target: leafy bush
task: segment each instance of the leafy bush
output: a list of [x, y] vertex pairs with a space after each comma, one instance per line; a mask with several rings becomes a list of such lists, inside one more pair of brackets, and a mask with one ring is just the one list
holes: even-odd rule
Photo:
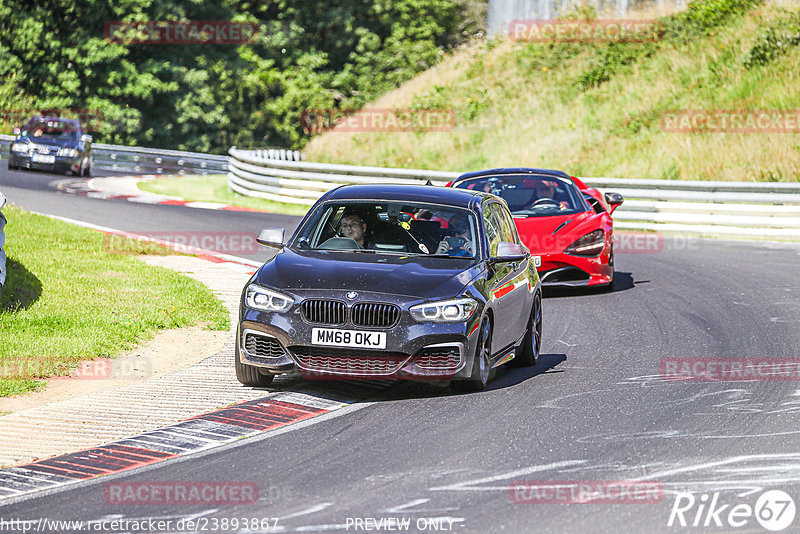
[[665, 31], [664, 36], [667, 40], [687, 42], [696, 37], [708, 34], [726, 21], [732, 16], [740, 15], [761, 4], [765, 0], [694, 0], [688, 5], [686, 10], [661, 20]]
[[800, 13], [796, 13], [788, 18], [784, 18], [765, 31], [758, 40], [745, 55], [743, 63], [746, 68], [751, 68], [767, 64], [775, 59], [788, 53], [789, 49], [800, 44]]
[[661, 19], [662, 39], [655, 43], [612, 43], [605, 45], [597, 45], [594, 55], [587, 60], [587, 67], [578, 77], [575, 84], [580, 90], [585, 90], [609, 80], [624, 66], [630, 65], [643, 58], [650, 57], [662, 43], [679, 44], [689, 43], [693, 38], [711, 33], [716, 28], [725, 23], [730, 17], [743, 14], [764, 1], [762, 0], [695, 0], [688, 5], [686, 10]]
[[[97, 110], [104, 117], [95, 133], [95, 141], [225, 153], [230, 144], [246, 147], [271, 145], [301, 147], [307, 140], [302, 131], [301, 114], [307, 108], [358, 107], [436, 63], [448, 48], [456, 47], [483, 31], [486, 4], [480, 0], [344, 0], [336, 2], [315, 2], [227, 0], [215, 3], [162, 0], [73, 0], [34, 2], [26, 0], [0, 0], [0, 76], [4, 81], [0, 93], [0, 109], [73, 108]], [[253, 42], [245, 45], [122, 44], [109, 42], [103, 36], [104, 22], [119, 21], [209, 20], [260, 21], [260, 30]], [[0, 128], [8, 130], [14, 125], [5, 122]]]

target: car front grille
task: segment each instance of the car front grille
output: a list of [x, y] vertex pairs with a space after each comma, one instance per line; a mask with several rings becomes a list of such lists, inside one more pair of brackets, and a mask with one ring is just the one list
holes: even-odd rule
[[453, 369], [457, 368], [460, 362], [460, 355], [458, 346], [446, 347], [427, 348], [420, 351], [414, 361], [418, 367], [425, 369]]
[[346, 305], [343, 302], [331, 300], [314, 299], [304, 301], [301, 306], [302, 312], [305, 319], [310, 323], [329, 324], [342, 324], [346, 323], [347, 311]]
[[400, 310], [397, 306], [389, 304], [365, 303], [353, 305], [351, 316], [351, 320], [354, 325], [372, 327], [382, 327], [386, 328], [394, 326], [399, 320], [400, 316]]
[[33, 152], [46, 155], [49, 154], [57, 154], [59, 150], [59, 147], [53, 147], [45, 145], [33, 145], [31, 148]]
[[400, 353], [368, 352], [349, 349], [337, 349], [314, 347], [290, 347], [303, 371], [322, 374], [331, 374], [355, 376], [384, 376], [394, 374], [408, 358], [408, 355]]
[[349, 310], [345, 303], [337, 300], [315, 299], [310, 299], [303, 302], [301, 306], [303, 317], [310, 323], [333, 325], [342, 325], [348, 322], [348, 317], [354, 326], [389, 328], [398, 323], [401, 315], [400, 308], [392, 304], [370, 303], [362, 303], [356, 304]]
[[264, 358], [277, 358], [285, 356], [285, 352], [278, 340], [272, 337], [260, 335], [248, 332], [245, 337], [244, 347], [248, 354], [252, 356]]

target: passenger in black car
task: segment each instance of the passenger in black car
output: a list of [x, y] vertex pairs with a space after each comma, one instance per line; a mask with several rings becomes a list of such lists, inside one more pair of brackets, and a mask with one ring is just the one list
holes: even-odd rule
[[445, 254], [458, 257], [470, 257], [474, 256], [473, 245], [469, 238], [471, 237], [469, 222], [465, 217], [456, 215], [450, 219], [448, 227], [452, 234], [446, 237], [440, 242], [436, 252], [438, 254]]

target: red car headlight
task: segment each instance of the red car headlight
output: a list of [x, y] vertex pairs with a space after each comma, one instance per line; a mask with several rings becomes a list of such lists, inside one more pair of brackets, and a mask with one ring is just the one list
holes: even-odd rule
[[564, 252], [568, 254], [580, 256], [596, 256], [601, 253], [605, 245], [605, 233], [602, 229], [598, 229], [583, 236], [566, 248]]

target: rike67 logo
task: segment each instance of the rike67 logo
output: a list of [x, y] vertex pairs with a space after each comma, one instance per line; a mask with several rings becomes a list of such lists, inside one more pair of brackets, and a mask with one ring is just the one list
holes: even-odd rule
[[694, 527], [719, 527], [727, 531], [747, 526], [758, 528], [754, 523], [769, 531], [781, 531], [792, 525], [796, 512], [795, 504], [793, 498], [782, 490], [768, 490], [757, 497], [754, 505], [744, 502], [734, 503], [724, 502], [719, 493], [697, 495], [683, 492], [677, 494], [668, 519], [667, 526]]

